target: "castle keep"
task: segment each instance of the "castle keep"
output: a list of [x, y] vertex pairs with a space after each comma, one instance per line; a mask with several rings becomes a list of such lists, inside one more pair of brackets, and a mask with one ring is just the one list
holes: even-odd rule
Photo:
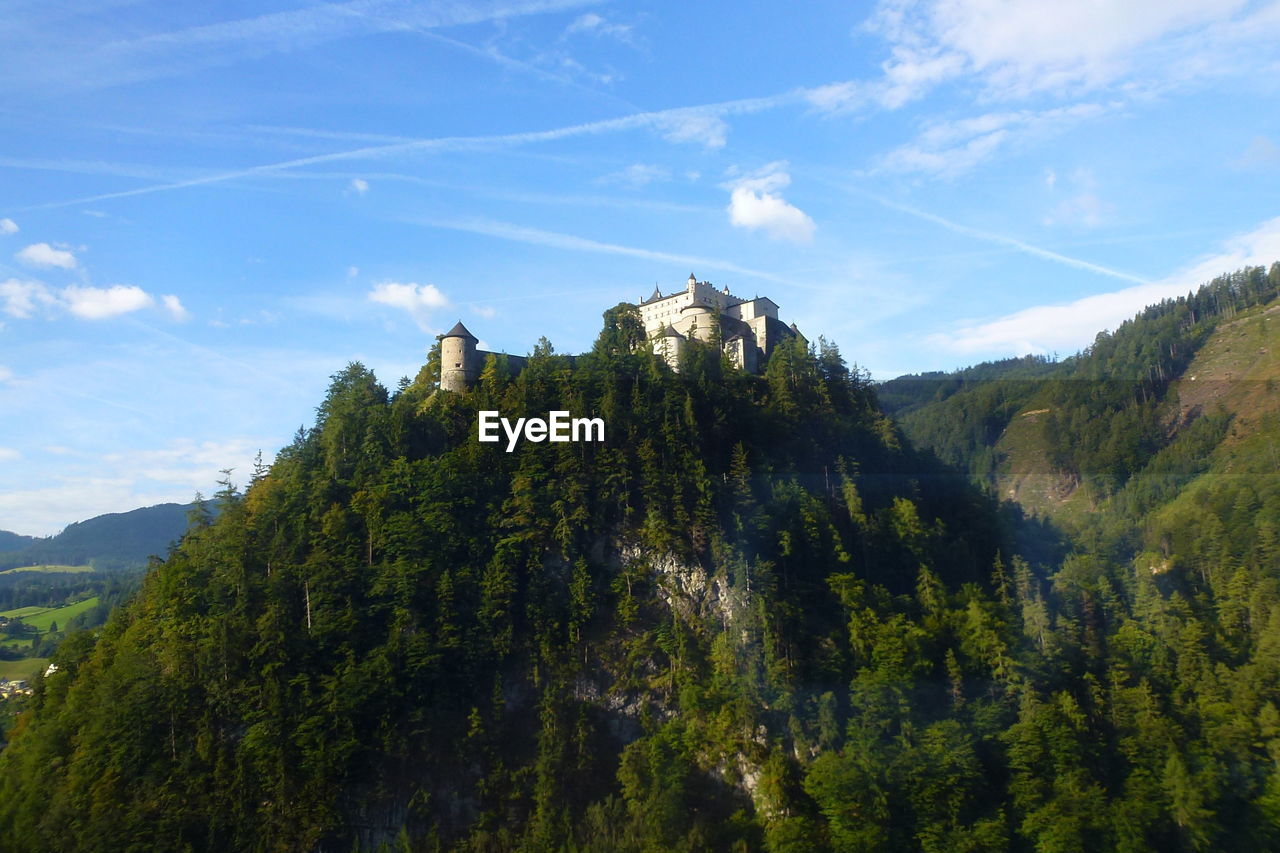
[[[767, 297], [743, 298], [731, 294], [727, 285], [720, 290], [690, 274], [684, 290], [664, 296], [656, 286], [650, 298], [639, 301], [638, 309], [651, 347], [673, 370], [677, 370], [682, 350], [689, 341], [719, 342], [725, 353], [738, 368], [756, 374], [761, 373], [775, 347], [784, 340], [802, 336], [794, 323], [787, 325], [778, 320], [778, 305]], [[478, 341], [460, 321], [441, 337], [441, 389], [463, 391], [478, 379], [487, 356], [494, 353], [477, 349]], [[525, 357], [505, 355], [508, 370], [514, 373], [523, 369], [528, 361]]]

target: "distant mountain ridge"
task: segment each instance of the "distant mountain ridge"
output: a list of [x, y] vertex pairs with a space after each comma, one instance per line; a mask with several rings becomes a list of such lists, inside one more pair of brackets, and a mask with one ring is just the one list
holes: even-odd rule
[[120, 570], [144, 566], [151, 555], [164, 556], [171, 545], [186, 532], [192, 504], [165, 503], [120, 513], [109, 513], [71, 524], [53, 537], [35, 538], [0, 530], [0, 570], [38, 564], [92, 565], [99, 570]]

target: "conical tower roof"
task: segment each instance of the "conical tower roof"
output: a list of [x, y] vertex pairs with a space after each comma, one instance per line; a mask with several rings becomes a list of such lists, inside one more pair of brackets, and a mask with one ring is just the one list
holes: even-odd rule
[[674, 337], [684, 339], [684, 335], [677, 331], [671, 324], [667, 324], [658, 334], [656, 337], [661, 338]]
[[466, 329], [460, 319], [454, 327], [442, 336], [442, 338], [457, 337], [469, 338], [473, 340], [479, 340]]

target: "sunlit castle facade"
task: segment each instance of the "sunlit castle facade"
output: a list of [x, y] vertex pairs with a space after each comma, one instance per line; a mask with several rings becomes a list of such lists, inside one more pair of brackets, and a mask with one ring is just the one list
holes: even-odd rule
[[641, 318], [652, 347], [673, 369], [677, 369], [682, 348], [691, 339], [709, 342], [719, 340], [726, 354], [737, 367], [751, 373], [761, 373], [777, 343], [801, 335], [795, 324], [787, 325], [778, 320], [778, 305], [766, 297], [746, 299], [731, 294], [727, 285], [720, 290], [690, 274], [684, 290], [665, 297], [656, 286], [653, 294], [639, 303]]
[[[640, 301], [638, 308], [651, 348], [674, 370], [678, 370], [681, 353], [689, 341], [719, 342], [725, 353], [738, 368], [756, 374], [761, 373], [774, 349], [780, 342], [797, 337], [803, 338], [795, 324], [787, 325], [778, 320], [778, 305], [766, 297], [744, 299], [730, 293], [728, 287], [718, 290], [708, 282], [700, 282], [691, 274], [683, 291], [664, 296], [656, 286], [650, 298]], [[478, 341], [460, 321], [449, 331], [440, 336], [441, 389], [460, 393], [477, 382], [489, 354], [499, 357], [503, 368], [511, 374], [521, 372], [527, 363], [526, 357], [486, 352], [477, 348]]]

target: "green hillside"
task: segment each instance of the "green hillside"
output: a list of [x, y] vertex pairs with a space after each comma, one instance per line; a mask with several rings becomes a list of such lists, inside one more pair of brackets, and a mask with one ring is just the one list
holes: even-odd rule
[[13, 680], [24, 680], [31, 679], [39, 673], [42, 673], [47, 666], [49, 660], [42, 658], [23, 658], [15, 660], [8, 660], [0, 659], [0, 679]]
[[22, 617], [23, 622], [42, 631], [49, 631], [54, 624], [65, 626], [76, 616], [94, 608], [100, 603], [96, 596], [63, 607], [43, 609], [36, 613], [27, 614]]

